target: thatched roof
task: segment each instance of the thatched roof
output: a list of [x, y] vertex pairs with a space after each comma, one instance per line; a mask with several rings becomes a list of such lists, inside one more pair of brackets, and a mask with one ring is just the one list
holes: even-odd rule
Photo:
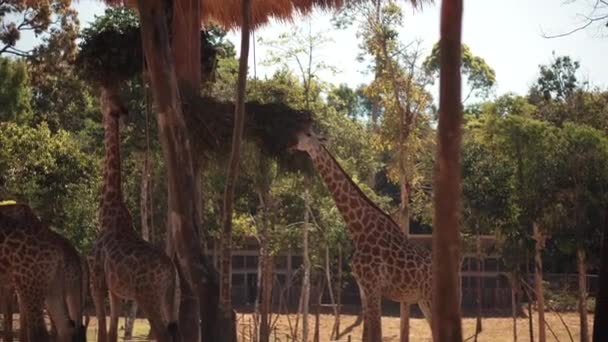
[[[252, 25], [258, 26], [267, 22], [272, 18], [287, 20], [299, 13], [308, 13], [314, 8], [328, 9], [333, 8], [338, 8], [343, 4], [343, 0], [254, 0], [252, 3]], [[240, 26], [241, 18], [241, 0], [203, 0], [201, 3], [201, 11], [202, 19], [204, 24], [214, 23], [227, 28], [235, 28]], [[130, 7], [136, 8], [136, 0], [104, 0], [108, 5], [126, 5]]]

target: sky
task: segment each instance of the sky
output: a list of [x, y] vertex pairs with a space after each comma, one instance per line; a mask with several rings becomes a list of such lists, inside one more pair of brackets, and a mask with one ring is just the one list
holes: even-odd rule
[[[564, 4], [565, 0], [514, 0], [508, 1], [486, 0], [465, 0], [464, 4], [463, 25], [463, 43], [467, 44], [475, 55], [482, 57], [496, 72], [497, 80], [496, 95], [512, 92], [524, 95], [538, 76], [538, 65], [551, 63], [553, 51], [557, 55], [568, 55], [581, 62], [580, 78], [595, 86], [608, 89], [608, 28], [604, 28], [604, 39], [597, 26], [562, 38], [546, 39], [542, 33], [555, 34], [571, 30], [581, 23], [580, 14], [588, 14], [592, 0], [579, 0], [573, 4]], [[320, 74], [324, 81], [336, 84], [346, 83], [352, 87], [369, 81], [373, 75], [365, 74], [365, 65], [356, 60], [359, 50], [355, 27], [343, 30], [335, 30], [330, 23], [331, 13], [316, 11], [310, 15], [296, 18], [292, 24], [274, 21], [256, 30], [255, 36], [270, 40], [285, 32], [293, 32], [293, 25], [311, 25], [313, 33], [322, 32], [332, 41], [319, 49], [314, 57], [339, 69], [336, 74]], [[406, 43], [416, 40], [422, 41], [422, 49], [427, 55], [439, 36], [439, 1], [434, 5], [426, 5], [422, 11], [414, 11], [404, 4], [404, 24], [399, 33], [402, 41]], [[81, 0], [74, 3], [80, 15], [81, 27], [85, 27], [98, 15], [103, 13], [104, 7], [98, 0]], [[252, 74], [254, 62], [257, 76], [271, 75], [275, 67], [262, 65], [270, 47], [255, 42], [255, 60], [250, 49], [249, 66]], [[232, 31], [228, 36], [234, 43], [239, 54], [240, 36], [239, 31]], [[34, 37], [26, 36], [19, 46], [25, 47], [33, 45]]]

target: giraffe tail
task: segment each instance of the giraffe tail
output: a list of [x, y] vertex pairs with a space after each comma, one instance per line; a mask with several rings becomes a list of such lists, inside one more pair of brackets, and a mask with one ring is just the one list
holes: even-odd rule
[[81, 285], [81, 315], [84, 315], [84, 328], [86, 332], [88, 326], [90, 321], [90, 317], [86, 309], [86, 305], [88, 296], [89, 282], [89, 269], [87, 260], [84, 257], [81, 263], [82, 274]]

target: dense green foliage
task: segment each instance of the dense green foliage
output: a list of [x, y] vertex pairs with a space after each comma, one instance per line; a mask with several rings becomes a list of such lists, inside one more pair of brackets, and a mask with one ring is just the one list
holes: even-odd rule
[[[576, 79], [579, 63], [567, 57], [556, 57], [552, 64], [539, 67], [538, 80], [524, 97], [511, 94], [491, 98], [496, 76], [490, 66], [463, 46], [463, 66], [474, 101], [484, 101], [467, 105], [462, 153], [463, 181], [463, 233], [466, 239], [477, 232], [497, 235], [504, 262], [512, 272], [525, 268], [527, 253], [532, 250], [531, 225], [538, 222], [550, 236], [546, 251], [551, 257], [546, 266], [551, 271], [575, 271], [573, 250], [582, 245], [588, 250], [590, 268], [595, 268], [601, 224], [608, 198], [608, 91], [587, 88]], [[376, 75], [370, 83], [353, 87], [326, 83], [314, 72], [334, 69], [315, 59], [309, 71], [300, 55], [309, 51], [302, 44], [314, 48], [327, 43], [318, 35], [301, 32], [263, 41], [272, 47], [281, 46], [286, 53], [274, 53], [268, 61], [281, 66], [273, 76], [248, 82], [248, 100], [283, 104], [298, 109], [310, 109], [314, 115], [316, 131], [325, 138], [327, 146], [362, 190], [391, 214], [399, 208], [399, 183], [404, 172], [408, 174], [410, 216], [414, 222], [432, 225], [432, 177], [435, 142], [435, 105], [428, 89], [437, 70], [437, 48], [428, 57], [411, 45], [401, 44], [397, 29], [403, 18], [399, 7], [389, 0], [385, 8], [383, 25], [362, 24], [362, 58]], [[13, 199], [30, 203], [52, 227], [66, 234], [80, 249], [87, 249], [96, 233], [103, 153], [102, 130], [96, 89], [74, 65], [76, 46], [73, 32], [67, 27], [49, 35], [26, 59], [0, 59], [0, 201]], [[234, 239], [238, 244], [259, 236], [266, 226], [273, 252], [299, 248], [304, 208], [303, 189], [308, 186], [312, 200], [311, 255], [314, 267], [322, 267], [326, 247], [331, 246], [332, 259], [340, 246], [347, 254], [351, 246], [342, 219], [321, 180], [309, 170], [287, 170], [249, 141], [244, 147], [241, 177], [237, 185], [234, 221]], [[146, 84], [137, 70], [121, 86], [121, 94], [130, 112], [122, 128], [123, 191], [137, 230], [140, 226], [140, 198], [143, 160], [147, 154], [153, 165], [153, 241], [160, 242], [165, 231], [166, 185], [155, 119]], [[203, 173], [203, 236], [216, 237], [220, 225], [221, 196], [225, 178], [225, 156], [205, 154]], [[212, 29], [209, 40], [218, 50], [217, 68], [204, 87], [205, 94], [227, 102], [234, 98], [237, 65], [233, 46], [218, 29]], [[123, 32], [137, 26], [136, 16], [122, 8], [108, 11], [83, 32], [81, 48], [101, 31]], [[370, 8], [353, 8], [349, 16], [354, 19]], [[403, 113], [414, 114], [408, 126], [402, 126]], [[125, 60], [127, 67], [142, 62], [138, 54], [137, 60]], [[310, 184], [305, 175], [313, 175]]]

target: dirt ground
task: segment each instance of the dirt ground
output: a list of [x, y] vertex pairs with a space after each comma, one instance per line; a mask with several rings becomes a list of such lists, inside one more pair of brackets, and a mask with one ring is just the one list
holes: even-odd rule
[[[484, 318], [482, 322], [483, 331], [479, 336], [478, 341], [499, 342], [513, 342], [512, 320], [508, 316], [499, 318]], [[547, 329], [547, 341], [571, 341], [568, 332], [556, 314], [550, 312], [546, 314], [547, 323], [554, 333]], [[362, 325], [353, 326], [357, 319], [355, 315], [341, 315], [341, 330], [344, 334], [338, 341], [348, 341], [348, 336], [351, 335], [351, 341], [360, 341]], [[423, 341], [431, 341], [430, 330], [426, 321], [420, 318], [411, 318], [410, 340], [414, 342]], [[399, 317], [382, 317], [383, 342], [395, 342], [399, 340]], [[251, 341], [250, 337], [253, 332], [251, 313], [238, 313], [238, 328], [239, 342], [247, 342]], [[294, 341], [289, 336], [289, 321], [286, 315], [281, 315], [276, 322], [276, 331], [272, 333], [271, 341], [278, 342]], [[579, 341], [579, 321], [577, 313], [565, 313], [561, 316], [569, 328], [574, 341]], [[332, 315], [323, 314], [320, 318], [320, 341], [325, 342], [330, 341], [329, 336], [334, 320]], [[142, 319], [137, 319], [133, 341], [147, 341], [148, 327], [147, 322]], [[519, 318], [517, 322], [518, 326], [517, 332], [519, 341], [529, 341], [528, 318]], [[475, 329], [475, 318], [463, 318], [463, 338], [473, 342], [472, 336]], [[97, 331], [96, 321], [92, 319], [89, 328], [89, 341], [94, 341], [94, 337]], [[310, 333], [309, 337], [311, 341], [314, 333], [314, 316], [310, 315]], [[120, 325], [120, 334], [123, 335], [124, 322], [121, 318]], [[295, 324], [295, 315], [290, 315], [291, 325]], [[591, 331], [593, 315], [590, 315], [589, 327]], [[534, 317], [535, 330], [537, 330], [536, 317]], [[301, 320], [298, 327], [301, 331]]]

